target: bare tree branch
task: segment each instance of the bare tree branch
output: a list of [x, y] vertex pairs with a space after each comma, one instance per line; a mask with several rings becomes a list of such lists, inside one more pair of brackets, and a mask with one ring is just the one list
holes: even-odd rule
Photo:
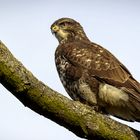
[[90, 107], [79, 102], [73, 101], [69, 99], [57, 92], [53, 90], [33, 76], [33, 74], [24, 67], [10, 52], [2, 42], [0, 42], [0, 81], [2, 85], [6, 88], [15, 96], [26, 106], [38, 113], [48, 118], [62, 126], [63, 126], [71, 131], [81, 138], [85, 138], [89, 140], [114, 140], [112, 139], [119, 140], [135, 140], [140, 139], [140, 132], [137, 131], [127, 126], [115, 121], [111, 119], [107, 116], [100, 114], [96, 112]]

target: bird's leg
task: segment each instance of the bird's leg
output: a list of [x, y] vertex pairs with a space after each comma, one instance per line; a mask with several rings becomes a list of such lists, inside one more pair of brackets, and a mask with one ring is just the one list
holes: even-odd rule
[[93, 108], [92, 109], [96, 111], [97, 112], [101, 113], [102, 114], [108, 114], [103, 107], [97, 106], [99, 105], [95, 105], [91, 107]]

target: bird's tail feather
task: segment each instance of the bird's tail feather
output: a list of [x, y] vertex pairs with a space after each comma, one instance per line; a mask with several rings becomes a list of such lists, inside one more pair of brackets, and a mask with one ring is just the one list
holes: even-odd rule
[[128, 101], [127, 106], [129, 110], [130, 114], [134, 121], [136, 121], [140, 122], [140, 93], [132, 89], [125, 89], [127, 88], [123, 89], [128, 95], [129, 97], [129, 103]]

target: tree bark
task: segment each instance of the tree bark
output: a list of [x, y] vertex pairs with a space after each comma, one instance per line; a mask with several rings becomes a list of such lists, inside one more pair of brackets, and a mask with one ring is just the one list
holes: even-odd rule
[[6, 88], [15, 96], [26, 106], [38, 113], [48, 118], [62, 126], [68, 129], [74, 133], [78, 136], [90, 140], [127, 140], [136, 140], [140, 139], [140, 132], [137, 131], [129, 127], [118, 122], [113, 120], [107, 116], [96, 112], [90, 107], [81, 103], [77, 101], [73, 101], [62, 95], [56, 91], [53, 90], [33, 76], [33, 74], [24, 67], [11, 53], [4, 44], [0, 40], [0, 81], [2, 85]]

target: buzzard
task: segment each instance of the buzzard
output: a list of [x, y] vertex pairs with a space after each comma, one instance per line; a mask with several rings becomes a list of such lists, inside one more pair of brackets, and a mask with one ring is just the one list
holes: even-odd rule
[[109, 114], [123, 119], [129, 121], [140, 121], [140, 83], [135, 80], [127, 68], [112, 54], [107, 50], [101, 46], [97, 44], [90, 41], [86, 35], [81, 25], [76, 21], [70, 18], [62, 18], [55, 21], [51, 26], [51, 30], [55, 35], [59, 42], [58, 46], [55, 53], [55, 60], [58, 73], [61, 81], [65, 89], [69, 95], [73, 100], [79, 101], [90, 106], [94, 107], [96, 110], [105, 114]]

